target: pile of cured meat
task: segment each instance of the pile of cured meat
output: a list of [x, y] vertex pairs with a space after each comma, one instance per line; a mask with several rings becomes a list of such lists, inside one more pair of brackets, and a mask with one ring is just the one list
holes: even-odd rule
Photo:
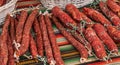
[[[79, 11], [74, 5], [70, 4], [66, 5], [65, 11], [56, 6], [51, 10], [52, 15], [46, 14], [39, 14], [38, 9], [33, 9], [29, 15], [28, 12], [24, 10], [23, 10], [18, 14], [15, 15], [15, 17], [11, 16], [8, 14], [5, 20], [0, 37], [0, 60], [1, 58], [0, 63], [2, 65], [15, 65], [15, 60], [19, 60], [19, 57], [23, 55], [29, 49], [32, 56], [32, 58], [41, 58], [45, 55], [47, 59], [47, 62], [51, 65], [65, 65], [63, 60], [62, 60], [60, 51], [58, 46], [56, 43], [56, 37], [53, 30], [52, 25], [54, 23], [64, 37], [79, 51], [80, 55], [80, 62], [86, 62], [87, 59], [90, 54], [95, 55], [96, 58], [104, 61], [109, 60], [111, 54], [112, 55], [118, 55], [118, 49], [115, 43], [116, 43], [120, 42], [120, 8], [119, 4], [112, 0], [107, 0], [107, 2], [106, 3], [102, 2], [99, 3], [99, 6], [102, 12], [100, 12], [94, 9], [86, 7], [83, 8], [82, 11]], [[31, 29], [34, 33], [34, 36], [31, 32]], [[45, 50], [45, 54], [44, 52]]]

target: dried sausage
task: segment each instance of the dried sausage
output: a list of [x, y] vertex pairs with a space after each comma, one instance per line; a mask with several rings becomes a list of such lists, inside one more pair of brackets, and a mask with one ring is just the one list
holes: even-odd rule
[[85, 62], [88, 56], [88, 53], [86, 48], [78, 41], [68, 32], [64, 29], [64, 28], [55, 17], [52, 17], [53, 21], [57, 27], [67, 40], [80, 52], [80, 56], [81, 56], [80, 62]]
[[48, 15], [45, 15], [45, 20], [47, 27], [48, 32], [50, 41], [51, 43], [52, 48], [54, 57], [56, 61], [56, 65], [65, 65], [63, 59], [62, 61], [60, 50], [56, 42], [56, 37], [53, 30], [50, 18], [49, 19]]

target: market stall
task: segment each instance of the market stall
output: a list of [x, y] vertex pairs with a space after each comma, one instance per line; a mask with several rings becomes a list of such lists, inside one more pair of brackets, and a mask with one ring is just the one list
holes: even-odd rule
[[[119, 45], [120, 39], [120, 1], [118, 0], [63, 0], [39, 0], [41, 1], [35, 0], [12, 0], [4, 2], [4, 0], [0, 2], [0, 17], [1, 15], [0, 22], [0, 31], [1, 35], [0, 36], [0, 64], [3, 65], [119, 65], [120, 63], [120, 43]], [[9, 3], [10, 4], [12, 5], [8, 7]]]

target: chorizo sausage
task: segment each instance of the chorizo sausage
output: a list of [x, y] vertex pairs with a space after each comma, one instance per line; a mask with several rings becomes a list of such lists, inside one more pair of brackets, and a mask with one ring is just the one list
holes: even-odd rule
[[44, 46], [46, 54], [47, 60], [47, 62], [51, 65], [55, 65], [54, 59], [51, 46], [50, 43], [50, 41], [48, 37], [48, 33], [46, 32], [48, 32], [46, 27], [44, 15], [43, 17], [42, 13], [39, 17], [40, 25], [43, 37]]
[[45, 20], [47, 27], [48, 32], [50, 41], [51, 43], [52, 48], [54, 57], [56, 61], [56, 65], [65, 65], [63, 59], [62, 61], [60, 50], [56, 42], [56, 37], [53, 30], [50, 18], [49, 19], [48, 15], [45, 15]]
[[105, 16], [104, 16], [99, 12], [98, 11], [91, 8], [88, 8], [84, 7], [83, 10], [84, 13], [91, 18], [97, 22], [98, 22], [104, 25], [111, 25], [111, 22], [108, 22], [110, 21], [106, 19]]
[[103, 2], [101, 1], [99, 4], [100, 8], [102, 11], [109, 19], [113, 24], [113, 25], [118, 26], [120, 26], [120, 18], [109, 9], [108, 9], [107, 5]]
[[0, 63], [2, 65], [7, 65], [8, 57], [8, 52], [7, 41], [8, 27], [10, 24], [10, 17], [12, 17], [8, 14], [6, 18], [3, 26], [2, 31], [0, 38], [0, 60], [1, 58]]
[[118, 50], [117, 46], [110, 36], [109, 36], [104, 27], [105, 26], [103, 26], [100, 24], [94, 24], [93, 28], [99, 37], [107, 47], [109, 51], [115, 54], [118, 54]]
[[107, 4], [110, 9], [120, 17], [120, 6], [116, 3], [114, 2], [116, 1], [111, 0], [107, 0]]
[[86, 29], [84, 34], [86, 38], [92, 46], [95, 53], [98, 59], [106, 60], [107, 57], [105, 49], [101, 41], [96, 34], [94, 30], [90, 27]]
[[53, 21], [54, 22], [56, 26], [64, 36], [76, 49], [80, 52], [81, 59], [80, 57], [80, 62], [85, 62], [88, 57], [88, 53], [86, 48], [78, 41], [68, 32], [64, 29], [64, 28], [59, 22], [57, 19], [58, 18], [52, 17]]
[[36, 17], [38, 13], [38, 9], [34, 9], [28, 17], [26, 22], [25, 25], [23, 32], [22, 41], [21, 45], [19, 49], [20, 50], [18, 50], [15, 52], [16, 58], [19, 58], [19, 56], [23, 55], [28, 49], [29, 46], [30, 36], [29, 36], [31, 28], [35, 18]]
[[22, 10], [20, 14], [20, 16], [18, 24], [16, 28], [16, 41], [17, 43], [21, 43], [23, 32], [24, 27], [27, 17], [28, 13], [27, 15], [27, 11], [23, 10]]
[[34, 31], [35, 33], [37, 46], [38, 53], [42, 58], [43, 54], [43, 42], [41, 29], [38, 21], [36, 17], [35, 20], [33, 24]]
[[30, 50], [32, 57], [33, 58], [37, 58], [38, 52], [37, 54], [37, 49], [35, 40], [33, 38], [31, 34], [30, 37]]

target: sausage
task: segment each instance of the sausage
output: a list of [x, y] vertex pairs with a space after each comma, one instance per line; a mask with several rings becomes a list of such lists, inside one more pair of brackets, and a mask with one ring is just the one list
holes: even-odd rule
[[88, 53], [86, 48], [78, 41], [68, 32], [65, 30], [65, 29], [59, 22], [55, 17], [52, 17], [52, 19], [53, 21], [56, 26], [64, 36], [76, 49], [80, 52], [81, 59], [80, 57], [80, 62], [85, 62], [88, 57]]
[[116, 43], [120, 42], [120, 31], [115, 28], [117, 27], [113, 26], [106, 26], [108, 32], [111, 37], [112, 39], [113, 37], [113, 39]]
[[120, 17], [120, 6], [116, 3], [114, 2], [116, 1], [111, 0], [107, 0], [107, 4], [110, 9]]
[[15, 21], [13, 17], [11, 17], [10, 22], [10, 36], [13, 43], [13, 40], [15, 40]]
[[69, 25], [77, 26], [75, 25], [77, 25], [75, 21], [66, 13], [63, 11], [62, 12], [62, 8], [61, 10], [58, 6], [55, 6], [52, 10], [53, 15], [59, 18], [63, 24], [64, 23], [66, 26], [71, 27]]
[[37, 54], [37, 49], [35, 40], [33, 38], [31, 34], [30, 37], [30, 50], [32, 57], [33, 58], [37, 58], [38, 52]]
[[74, 38], [80, 42], [85, 46], [88, 51], [89, 55], [92, 55], [92, 47], [89, 42], [84, 38], [86, 37], [83, 38], [79, 33], [75, 32], [72, 33], [72, 34]]
[[7, 65], [15, 65], [14, 52], [12, 43], [12, 39], [11, 41], [12, 37], [11, 39], [8, 33], [7, 39], [8, 51], [8, 60]]
[[22, 10], [20, 14], [19, 21], [19, 22], [16, 29], [16, 41], [17, 43], [21, 43], [23, 32], [24, 27], [27, 17], [28, 13], [27, 15], [27, 11], [23, 10]]
[[36, 17], [38, 13], [38, 9], [34, 9], [28, 17], [26, 22], [25, 25], [23, 32], [22, 40], [21, 45], [19, 49], [19, 51], [18, 49], [15, 53], [16, 57], [17, 60], [19, 57], [19, 56], [23, 55], [28, 49], [29, 46], [30, 36], [29, 36], [31, 28], [35, 18]]
[[46, 32], [48, 32], [46, 27], [45, 20], [44, 16], [42, 14], [39, 16], [40, 26], [42, 32], [44, 45], [45, 50], [47, 59], [47, 62], [51, 65], [55, 65], [54, 60], [54, 59], [51, 46], [50, 43], [50, 41], [48, 37], [48, 33]]
[[38, 53], [42, 58], [43, 54], [43, 42], [41, 29], [39, 25], [39, 23], [36, 17], [35, 20], [33, 24], [34, 31], [35, 33], [37, 46]]
[[107, 57], [105, 49], [101, 41], [96, 34], [94, 30], [90, 27], [86, 29], [84, 34], [86, 38], [92, 46], [93, 49], [98, 59], [105, 60], [106, 60]]
[[111, 25], [111, 21], [110, 23], [109, 20], [106, 19], [101, 13], [96, 10], [89, 8], [84, 7], [83, 10], [84, 13], [91, 18], [97, 22], [98, 22], [104, 25]]
[[47, 27], [48, 32], [50, 41], [52, 46], [53, 53], [56, 63], [56, 65], [65, 65], [63, 60], [62, 60], [60, 51], [59, 47], [56, 42], [56, 37], [53, 30], [50, 18], [49, 19], [48, 15], [45, 15], [45, 20]]
[[120, 18], [109, 9], [108, 9], [107, 5], [103, 2], [101, 1], [99, 4], [100, 8], [102, 11], [109, 19], [113, 24], [113, 25], [118, 26], [120, 26]]
[[0, 63], [2, 65], [7, 65], [8, 57], [8, 52], [7, 41], [8, 27], [10, 24], [10, 15], [8, 14], [6, 18], [3, 26], [2, 31], [0, 38], [0, 60], [1, 58]]
[[72, 17], [74, 19], [79, 22], [83, 21], [83, 19], [88, 26], [92, 26], [92, 22], [93, 23], [91, 19], [88, 18], [85, 14], [81, 12], [72, 4], [67, 4], [65, 9]]
[[118, 54], [118, 50], [117, 46], [110, 36], [109, 36], [104, 27], [105, 26], [103, 26], [100, 24], [94, 24], [93, 28], [99, 37], [107, 47], [109, 51], [115, 54]]

